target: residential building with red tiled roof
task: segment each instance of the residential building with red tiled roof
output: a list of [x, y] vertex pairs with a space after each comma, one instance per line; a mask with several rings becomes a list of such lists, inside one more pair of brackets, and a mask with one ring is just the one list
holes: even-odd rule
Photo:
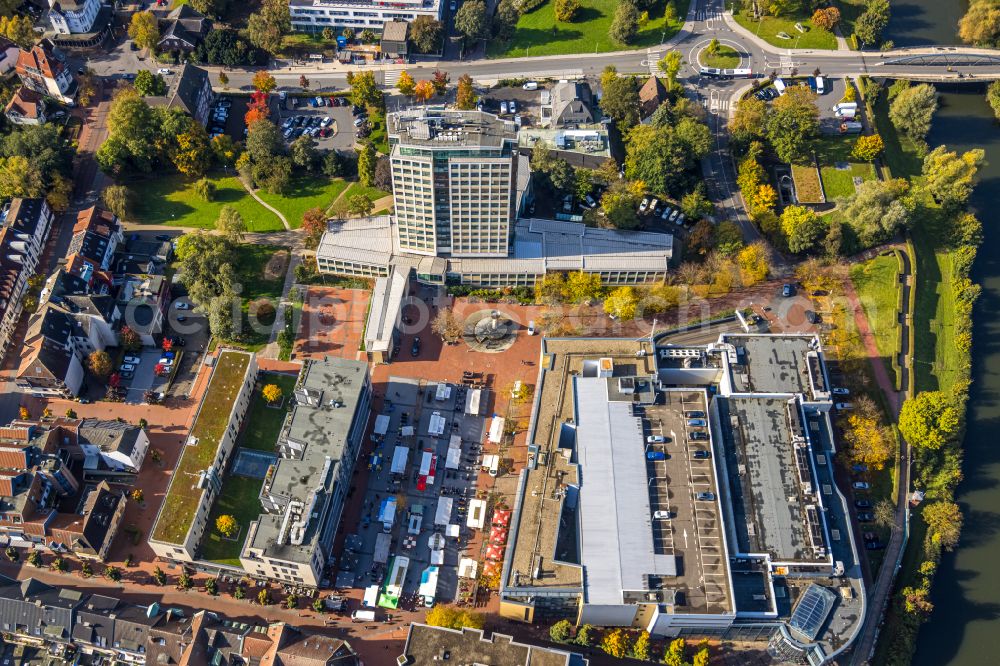
[[64, 57], [49, 40], [44, 39], [29, 49], [22, 49], [19, 53], [15, 69], [23, 84], [30, 89], [38, 93], [52, 97], [64, 102], [71, 102], [76, 92], [76, 84]]
[[28, 125], [37, 125], [46, 123], [46, 104], [42, 95], [22, 85], [15, 93], [5, 108], [5, 115], [13, 124]]

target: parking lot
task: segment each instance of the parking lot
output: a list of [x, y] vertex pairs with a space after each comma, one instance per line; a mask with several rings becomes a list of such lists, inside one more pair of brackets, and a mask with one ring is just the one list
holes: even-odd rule
[[[356, 127], [354, 123], [356, 118], [345, 97], [319, 97], [315, 98], [291, 98], [281, 107], [276, 121], [288, 143], [308, 132], [322, 149], [345, 150], [352, 149], [357, 139], [367, 135], [368, 130]], [[323, 106], [318, 105], [318, 100], [323, 100]]]
[[[391, 376], [386, 386], [382, 424], [371, 437], [375, 445], [373, 452], [359, 463], [369, 466], [368, 481], [361, 512], [353, 534], [348, 535], [337, 573], [337, 587], [366, 587], [384, 582], [389, 562], [407, 557], [409, 564], [401, 588], [399, 608], [411, 610], [422, 602], [417, 596], [422, 574], [433, 562], [432, 540], [444, 545], [436, 559], [439, 568], [436, 601], [455, 600], [458, 587], [458, 564], [469, 534], [465, 517], [469, 500], [475, 496], [485, 422], [484, 416], [465, 413], [467, 388], [458, 384], [436, 383]], [[387, 517], [384, 501], [393, 497], [396, 504], [393, 518]], [[460, 448], [460, 455], [448, 457], [449, 444]], [[479, 413], [488, 413], [488, 400], [484, 397]]]
[[702, 607], [722, 603], [727, 597], [726, 559], [723, 555], [718, 497], [711, 443], [707, 425], [707, 409], [704, 393], [699, 391], [674, 390], [664, 392], [664, 401], [646, 407], [644, 411], [644, 431], [646, 435], [647, 470], [655, 547], [658, 553], [678, 556], [679, 589], [685, 592], [689, 606]]

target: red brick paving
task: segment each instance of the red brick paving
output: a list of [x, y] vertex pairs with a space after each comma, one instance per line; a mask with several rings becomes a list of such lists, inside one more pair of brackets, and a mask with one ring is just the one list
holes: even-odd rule
[[312, 286], [308, 288], [301, 315], [293, 359], [300, 359], [333, 356], [352, 359], [357, 358], [363, 335], [370, 296], [367, 290]]

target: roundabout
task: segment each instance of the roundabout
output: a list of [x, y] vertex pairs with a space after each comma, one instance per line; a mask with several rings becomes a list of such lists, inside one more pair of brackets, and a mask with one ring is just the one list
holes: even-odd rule
[[693, 63], [696, 69], [707, 68], [720, 69], [745, 69], [750, 68], [751, 58], [746, 48], [741, 44], [730, 39], [720, 39], [716, 40], [704, 39], [694, 45], [689, 52], [689, 62]]

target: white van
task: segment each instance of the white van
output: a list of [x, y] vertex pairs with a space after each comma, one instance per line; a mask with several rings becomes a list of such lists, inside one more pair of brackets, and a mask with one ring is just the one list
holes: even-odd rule
[[374, 622], [376, 618], [375, 612], [371, 610], [356, 610], [351, 614], [352, 621], [359, 622]]
[[841, 102], [832, 107], [831, 111], [837, 112], [846, 109], [857, 109], [859, 105], [855, 102]]
[[536, 333], [535, 323], [532, 319], [528, 323], [527, 334], [530, 336], [534, 336]]
[[774, 81], [774, 88], [778, 91], [779, 96], [785, 94], [786, 86], [781, 78], [776, 78]]
[[819, 76], [815, 78], [816, 84], [816, 92], [821, 95], [825, 93], [825, 85], [824, 80], [822, 76]]
[[844, 109], [840, 109], [835, 112], [835, 117], [842, 119], [854, 119], [857, 113], [857, 109], [853, 108], [846, 108]]

